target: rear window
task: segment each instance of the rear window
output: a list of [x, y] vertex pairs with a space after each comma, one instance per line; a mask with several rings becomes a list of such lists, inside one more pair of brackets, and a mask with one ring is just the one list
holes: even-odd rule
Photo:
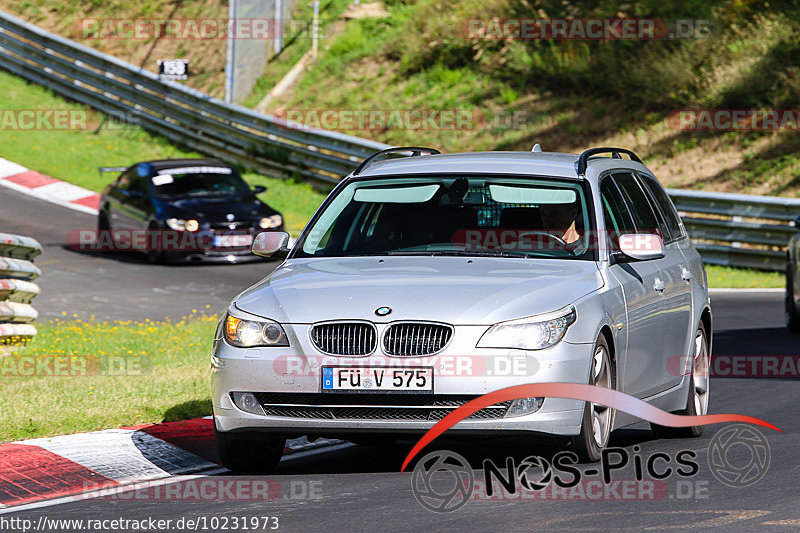
[[678, 214], [663, 187], [654, 180], [646, 176], [641, 176], [642, 181], [648, 189], [658, 205], [664, 217], [667, 226], [671, 234], [673, 241], [681, 238], [683, 234]]
[[647, 196], [635, 178], [631, 173], [616, 173], [613, 177], [626, 201], [633, 216], [638, 232], [643, 233], [649, 233], [663, 235], [663, 231], [660, 227], [660, 221], [653, 209]]

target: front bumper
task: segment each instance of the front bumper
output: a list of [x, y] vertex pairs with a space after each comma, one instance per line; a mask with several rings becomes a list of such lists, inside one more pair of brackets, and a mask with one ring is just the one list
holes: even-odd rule
[[[428, 357], [393, 357], [381, 353], [380, 347], [372, 355], [361, 357], [341, 357], [325, 355], [317, 351], [309, 339], [310, 325], [283, 325], [290, 342], [290, 347], [236, 348], [219, 339], [215, 341], [212, 363], [212, 397], [216, 428], [221, 431], [258, 430], [293, 435], [339, 437], [362, 433], [419, 434], [433, 426], [442, 417], [427, 419], [399, 419], [370, 408], [388, 407], [384, 398], [379, 406], [370, 400], [371, 393], [355, 393], [359, 401], [354, 403], [363, 408], [355, 414], [322, 418], [313, 409], [299, 410], [302, 416], [278, 416], [256, 415], [241, 410], [233, 404], [230, 392], [289, 393], [317, 396], [323, 404], [330, 394], [321, 392], [321, 367], [327, 365], [389, 366], [412, 367], [425, 366], [434, 368], [434, 398], [449, 396], [474, 397], [514, 385], [549, 382], [588, 383], [593, 346], [589, 344], [572, 344], [564, 341], [548, 349], [536, 351], [505, 349], [476, 349], [475, 345], [488, 326], [456, 326], [452, 341], [443, 351]], [[529, 432], [558, 436], [574, 436], [580, 432], [584, 401], [547, 397], [539, 411], [523, 416], [468, 419], [458, 422], [451, 431], [460, 433], [489, 434], [512, 432]]]
[[238, 263], [267, 261], [271, 259], [257, 256], [251, 252], [251, 246], [241, 246], [231, 247], [213, 245], [214, 238], [220, 236], [249, 235], [253, 240], [257, 234], [266, 231], [283, 231], [283, 225], [278, 228], [266, 230], [255, 228], [249, 228], [243, 231], [209, 230], [205, 229], [198, 232], [197, 241], [205, 244], [192, 250], [182, 251], [166, 251], [168, 261], [176, 263], [186, 262], [227, 263]]

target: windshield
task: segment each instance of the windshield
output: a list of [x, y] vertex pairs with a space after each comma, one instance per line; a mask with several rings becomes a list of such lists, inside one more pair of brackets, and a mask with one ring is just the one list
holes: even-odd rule
[[152, 181], [155, 195], [160, 196], [178, 197], [187, 196], [244, 196], [251, 192], [249, 187], [240, 176], [229, 168], [220, 167], [218, 171], [214, 171], [179, 173], [182, 169], [171, 170], [152, 177]]
[[518, 178], [501, 176], [447, 177], [425, 176], [356, 181], [343, 188], [316, 218], [299, 245], [296, 257], [331, 257], [377, 255], [445, 255], [565, 258], [595, 260], [590, 240], [592, 226], [586, 195], [581, 183], [555, 178]]

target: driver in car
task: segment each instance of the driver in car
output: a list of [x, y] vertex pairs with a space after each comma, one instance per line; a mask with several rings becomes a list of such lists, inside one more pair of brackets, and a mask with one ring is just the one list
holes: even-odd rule
[[539, 210], [545, 231], [554, 235], [562, 239], [565, 243], [570, 244], [576, 243], [581, 237], [576, 228], [576, 221], [580, 211], [577, 202], [567, 204], [540, 204]]

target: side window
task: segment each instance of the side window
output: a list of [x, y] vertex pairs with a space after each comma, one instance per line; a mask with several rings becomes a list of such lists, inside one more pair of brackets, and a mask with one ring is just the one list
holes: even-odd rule
[[653, 209], [647, 196], [637, 181], [631, 173], [618, 173], [614, 175], [614, 181], [618, 186], [628, 205], [639, 233], [652, 233], [662, 235], [665, 239], [669, 239], [669, 234], [665, 235], [666, 228]]
[[683, 234], [678, 214], [673, 205], [666, 192], [661, 185], [650, 177], [639, 175], [642, 181], [650, 192], [655, 201], [658, 205], [664, 217], [673, 239], [677, 239], [682, 238]]
[[135, 173], [131, 173], [130, 180], [129, 191], [140, 191], [146, 194], [147, 190], [147, 178], [142, 177]]
[[118, 190], [124, 191], [128, 191], [130, 186], [130, 179], [133, 174], [133, 170], [129, 170], [121, 174], [117, 181], [115, 185]]
[[621, 235], [635, 232], [635, 226], [630, 213], [618, 189], [610, 177], [606, 177], [601, 183], [601, 200], [605, 225], [611, 244], [614, 249], [618, 249], [618, 240]]

